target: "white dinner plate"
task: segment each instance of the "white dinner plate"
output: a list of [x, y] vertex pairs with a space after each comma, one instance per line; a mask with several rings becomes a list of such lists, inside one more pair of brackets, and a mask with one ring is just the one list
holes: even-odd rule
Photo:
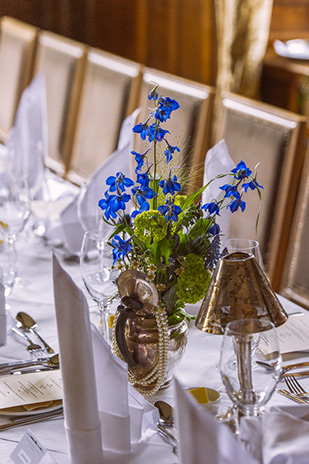
[[309, 60], [309, 40], [303, 39], [295, 39], [289, 40], [284, 42], [279, 40], [275, 40], [273, 44], [276, 53], [281, 56], [294, 59], [305, 60]]
[[45, 406], [40, 408], [38, 408], [31, 410], [27, 410], [22, 406], [12, 407], [10, 408], [0, 409], [0, 416], [11, 416], [9, 417], [18, 416], [29, 416], [38, 414], [42, 413], [51, 412], [61, 408], [63, 407], [61, 399], [56, 401], [53, 401], [49, 406]]

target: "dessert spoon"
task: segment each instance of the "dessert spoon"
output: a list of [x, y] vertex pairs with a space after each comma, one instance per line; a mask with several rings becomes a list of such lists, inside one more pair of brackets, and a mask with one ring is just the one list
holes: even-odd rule
[[18, 321], [20, 329], [27, 330], [38, 337], [41, 342], [42, 342], [47, 352], [51, 354], [54, 353], [54, 349], [50, 347], [46, 341], [40, 336], [36, 329], [38, 325], [37, 324], [31, 316], [24, 312], [19, 312], [16, 316], [16, 320]]
[[31, 353], [35, 353], [43, 350], [43, 349], [40, 345], [33, 343], [29, 336], [24, 333], [20, 328], [16, 327], [12, 327], [12, 331], [13, 331], [20, 336], [28, 341], [28, 343], [27, 350]]

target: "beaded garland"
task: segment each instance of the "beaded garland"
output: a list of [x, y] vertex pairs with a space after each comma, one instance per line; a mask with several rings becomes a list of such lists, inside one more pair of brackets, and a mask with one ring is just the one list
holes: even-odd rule
[[[164, 383], [166, 373], [168, 358], [169, 341], [168, 326], [168, 320], [166, 312], [161, 306], [153, 310], [158, 330], [157, 360], [155, 364], [147, 375], [140, 379], [135, 378], [132, 370], [128, 368], [128, 379], [130, 384], [134, 385], [134, 388], [146, 397], [154, 395]], [[112, 347], [113, 353], [122, 359], [123, 358], [120, 352], [116, 341], [115, 332], [117, 317], [115, 317], [113, 323]], [[144, 389], [150, 385], [154, 385], [149, 391]]]

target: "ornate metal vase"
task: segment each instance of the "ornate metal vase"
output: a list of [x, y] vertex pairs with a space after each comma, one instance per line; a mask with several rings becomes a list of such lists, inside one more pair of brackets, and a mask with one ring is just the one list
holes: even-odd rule
[[122, 302], [118, 307], [114, 324], [113, 337], [113, 351], [125, 361], [128, 365], [130, 383], [145, 396], [151, 396], [161, 388], [166, 388], [172, 380], [174, 368], [182, 357], [187, 342], [188, 326], [185, 320], [170, 327], [167, 322], [167, 316], [163, 308], [161, 308], [156, 287], [145, 279], [144, 275], [136, 271], [125, 271], [119, 277], [117, 283]]

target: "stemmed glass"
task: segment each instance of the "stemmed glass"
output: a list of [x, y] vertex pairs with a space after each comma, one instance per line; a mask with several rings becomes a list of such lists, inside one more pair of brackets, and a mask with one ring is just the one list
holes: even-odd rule
[[[0, 179], [0, 224], [1, 232], [12, 248], [18, 236], [23, 229], [30, 215], [30, 197], [27, 179], [24, 177], [16, 177], [11, 171], [1, 174]], [[16, 266], [18, 270], [18, 260], [16, 257]]]
[[253, 254], [262, 270], [263, 270], [263, 262], [259, 244], [257, 240], [242, 238], [230, 238], [222, 241], [222, 249], [225, 254], [236, 252], [244, 252]]
[[102, 320], [102, 333], [105, 339], [109, 342], [109, 309], [114, 297], [117, 292], [115, 281], [118, 274], [117, 270], [113, 268], [112, 248], [107, 243], [107, 236], [99, 230], [93, 230], [85, 232], [81, 248], [80, 261], [80, 266], [82, 278], [87, 291], [93, 300], [97, 303], [97, 307]]
[[[274, 324], [270, 321], [257, 319], [243, 319], [233, 321], [227, 324], [222, 344], [220, 362], [221, 376], [228, 395], [232, 401], [240, 415], [249, 416], [255, 416], [260, 415], [265, 405], [268, 401], [273, 393], [280, 378], [282, 363], [279, 346], [279, 342]], [[273, 366], [272, 370], [256, 362], [257, 357], [263, 353], [263, 346], [267, 345], [268, 361]]]

